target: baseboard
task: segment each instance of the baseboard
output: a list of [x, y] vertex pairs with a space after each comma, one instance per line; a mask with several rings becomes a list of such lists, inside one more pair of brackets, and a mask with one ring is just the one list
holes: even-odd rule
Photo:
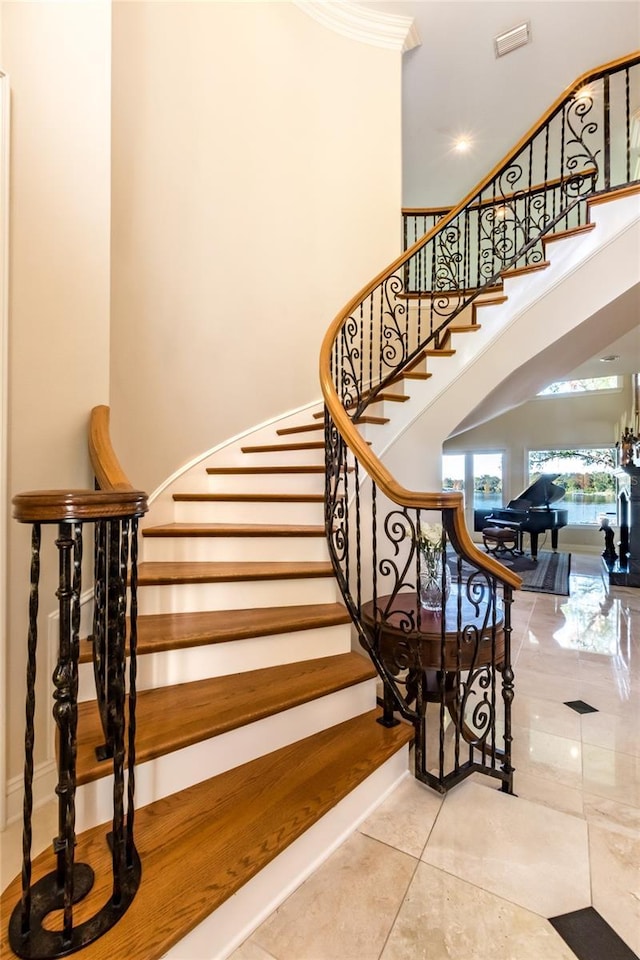
[[[58, 778], [55, 759], [48, 759], [34, 767], [33, 786], [33, 807], [36, 809], [55, 798], [55, 790]], [[24, 781], [23, 776], [15, 776], [8, 781], [6, 802], [7, 812], [7, 825], [17, 821], [22, 818], [23, 812], [24, 788]]]

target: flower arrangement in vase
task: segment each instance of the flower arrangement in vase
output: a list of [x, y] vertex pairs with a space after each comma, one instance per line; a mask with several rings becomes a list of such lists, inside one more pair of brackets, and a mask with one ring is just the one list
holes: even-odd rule
[[434, 524], [421, 523], [418, 532], [417, 544], [420, 554], [419, 593], [420, 605], [425, 609], [431, 611], [441, 611], [449, 595], [451, 578], [450, 572], [446, 560], [442, 525], [438, 523]]

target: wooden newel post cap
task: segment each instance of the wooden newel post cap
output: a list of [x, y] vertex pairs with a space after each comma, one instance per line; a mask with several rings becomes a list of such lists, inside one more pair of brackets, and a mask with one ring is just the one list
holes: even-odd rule
[[20, 523], [47, 523], [104, 520], [143, 516], [148, 510], [147, 493], [130, 489], [125, 491], [98, 491], [80, 489], [76, 490], [45, 490], [24, 492], [13, 497], [13, 517]]

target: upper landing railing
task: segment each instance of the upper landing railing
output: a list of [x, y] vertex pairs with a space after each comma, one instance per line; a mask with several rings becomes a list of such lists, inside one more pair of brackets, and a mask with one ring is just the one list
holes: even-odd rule
[[[588, 201], [598, 196], [637, 188], [639, 183], [640, 51], [581, 76], [551, 107], [514, 148], [456, 208], [436, 210], [424, 233], [393, 263], [350, 300], [328, 329], [321, 351], [320, 374], [326, 409], [326, 524], [329, 547], [339, 584], [361, 641], [379, 671], [384, 687], [385, 722], [391, 723], [397, 711], [416, 726], [416, 775], [441, 791], [476, 769], [502, 780], [503, 790], [512, 790], [510, 706], [514, 691], [510, 656], [510, 604], [520, 578], [474, 546], [464, 522], [462, 494], [411, 491], [398, 484], [359, 433], [357, 423], [386, 387], [444, 343], [448, 327], [466, 322], [474, 300], [499, 285], [505, 275], [535, 268], [544, 261], [543, 238], [586, 223]], [[446, 555], [452, 579], [439, 566], [443, 599], [438, 618], [418, 601], [419, 586], [433, 565], [434, 553]], [[407, 225], [407, 243], [416, 225]], [[435, 709], [439, 722], [428, 721]]]

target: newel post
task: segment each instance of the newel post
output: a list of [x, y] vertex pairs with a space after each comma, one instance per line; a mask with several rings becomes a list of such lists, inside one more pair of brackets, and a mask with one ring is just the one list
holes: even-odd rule
[[[135, 678], [137, 522], [147, 509], [146, 495], [138, 491], [100, 492], [77, 490], [73, 491], [39, 491], [21, 494], [13, 498], [15, 520], [32, 525], [26, 700], [23, 831], [22, 894], [11, 915], [9, 930], [10, 946], [19, 957], [36, 960], [66, 956], [99, 938], [121, 918], [135, 897], [141, 878], [141, 864], [134, 845], [133, 822], [135, 743]], [[100, 564], [96, 565], [94, 593], [98, 606], [107, 611], [106, 631], [113, 639], [108, 648], [110, 682], [98, 694], [101, 715], [110, 717], [111, 740], [105, 761], [111, 763], [114, 783], [112, 828], [105, 840], [111, 849], [112, 885], [110, 897], [87, 919], [74, 924], [74, 906], [90, 892], [94, 884], [94, 871], [90, 864], [75, 862], [75, 816], [80, 614], [83, 554], [83, 528], [90, 523], [108, 530], [112, 556], [107, 579], [102, 578]], [[57, 764], [58, 832], [53, 842], [54, 869], [32, 884], [31, 844], [32, 832], [35, 689], [37, 658], [39, 591], [43, 525], [57, 524], [59, 631], [57, 661], [53, 674], [53, 713], [57, 734]], [[131, 583], [133, 595], [129, 613], [129, 670], [128, 689], [126, 676], [127, 600]], [[125, 739], [127, 735], [127, 802], [125, 810]], [[62, 915], [59, 921], [44, 921], [54, 910]], [[106, 595], [110, 600], [103, 606], [99, 600]]]

